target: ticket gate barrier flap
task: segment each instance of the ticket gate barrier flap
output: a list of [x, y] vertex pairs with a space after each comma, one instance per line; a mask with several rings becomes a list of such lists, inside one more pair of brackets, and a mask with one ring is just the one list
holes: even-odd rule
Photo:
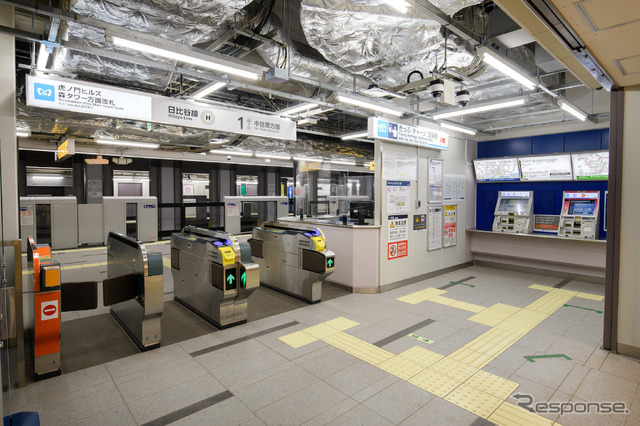
[[[162, 257], [146, 250], [143, 244], [134, 239], [118, 233], [110, 232], [108, 238], [108, 261], [107, 272], [109, 277], [107, 285], [103, 287], [104, 302], [116, 302], [111, 305], [111, 313], [129, 335], [140, 350], [144, 351], [155, 348], [160, 346], [161, 336], [161, 319], [164, 303], [164, 296], [163, 275], [150, 275], [163, 269], [156, 264], [162, 264]], [[133, 297], [127, 300], [122, 300], [126, 294]]]
[[98, 306], [98, 301], [97, 282], [93, 281], [94, 282], [78, 282], [62, 283], [61, 290], [61, 311], [65, 312], [96, 309]]
[[60, 349], [59, 341], [60, 337], [60, 290], [34, 293], [34, 312], [35, 312], [33, 348], [34, 354], [34, 372], [36, 380], [54, 376], [61, 374]]

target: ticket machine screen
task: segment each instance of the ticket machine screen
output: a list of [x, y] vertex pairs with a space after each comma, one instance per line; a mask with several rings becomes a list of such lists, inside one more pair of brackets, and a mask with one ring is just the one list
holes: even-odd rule
[[595, 212], [596, 200], [576, 200], [570, 202], [568, 214], [578, 216], [593, 216]]
[[527, 207], [528, 199], [509, 199], [501, 198], [498, 210], [499, 212], [512, 213], [523, 214], [527, 212]]

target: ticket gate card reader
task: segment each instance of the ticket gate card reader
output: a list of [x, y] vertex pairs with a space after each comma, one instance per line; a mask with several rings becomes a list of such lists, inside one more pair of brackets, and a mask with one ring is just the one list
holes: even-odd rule
[[248, 244], [239, 244], [236, 237], [225, 232], [208, 230], [187, 225], [180, 233], [171, 234], [171, 268], [174, 279], [174, 299], [220, 329], [246, 323], [248, 311], [248, 298], [260, 284], [260, 268], [251, 258], [251, 252]]
[[317, 303], [321, 301], [322, 280], [335, 271], [335, 254], [331, 251], [326, 249], [326, 240], [321, 230], [310, 225], [294, 223], [274, 222], [265, 222], [262, 227], [254, 228], [253, 237], [249, 240], [253, 260], [260, 265], [262, 283], [271, 288], [291, 295], [311, 303]]
[[598, 239], [599, 227], [598, 221], [599, 213], [599, 191], [563, 191], [563, 204], [558, 231], [558, 235], [570, 238], [592, 239]]
[[500, 191], [494, 214], [493, 232], [516, 233], [521, 233], [530, 234], [533, 230], [533, 191]]

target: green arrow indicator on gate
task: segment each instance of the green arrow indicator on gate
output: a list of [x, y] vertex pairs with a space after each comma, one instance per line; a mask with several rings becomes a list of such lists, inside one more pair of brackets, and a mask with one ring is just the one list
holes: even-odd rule
[[524, 358], [528, 360], [530, 362], [535, 362], [534, 359], [555, 358], [564, 358], [568, 360], [572, 360], [573, 359], [564, 354], [549, 354], [547, 355], [542, 355], [524, 356]]
[[241, 283], [242, 287], [246, 287], [246, 272], [243, 272], [241, 276]]
[[333, 259], [329, 258], [327, 261], [327, 267], [333, 267], [334, 261]]
[[227, 279], [228, 285], [232, 285], [234, 280], [235, 280], [235, 277], [231, 274], [227, 276]]

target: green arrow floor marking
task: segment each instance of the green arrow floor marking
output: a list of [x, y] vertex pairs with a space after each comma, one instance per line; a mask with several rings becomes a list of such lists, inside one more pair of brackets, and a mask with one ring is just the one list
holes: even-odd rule
[[558, 357], [564, 358], [568, 360], [572, 360], [573, 359], [564, 354], [549, 354], [547, 355], [540, 355], [524, 356], [524, 358], [528, 360], [530, 362], [535, 362], [534, 359], [555, 358], [560, 358]]
[[434, 343], [434, 341], [430, 339], [414, 334], [410, 334], [407, 336], [430, 344]]
[[453, 284], [457, 284], [464, 285], [474, 288], [475, 286], [476, 285], [472, 285], [467, 283], [451, 281], [448, 283]]
[[601, 314], [603, 313], [603, 311], [589, 308], [587, 308], [579, 306], [567, 304], [562, 305], [565, 307], [572, 307], [585, 310], [592, 311]]

